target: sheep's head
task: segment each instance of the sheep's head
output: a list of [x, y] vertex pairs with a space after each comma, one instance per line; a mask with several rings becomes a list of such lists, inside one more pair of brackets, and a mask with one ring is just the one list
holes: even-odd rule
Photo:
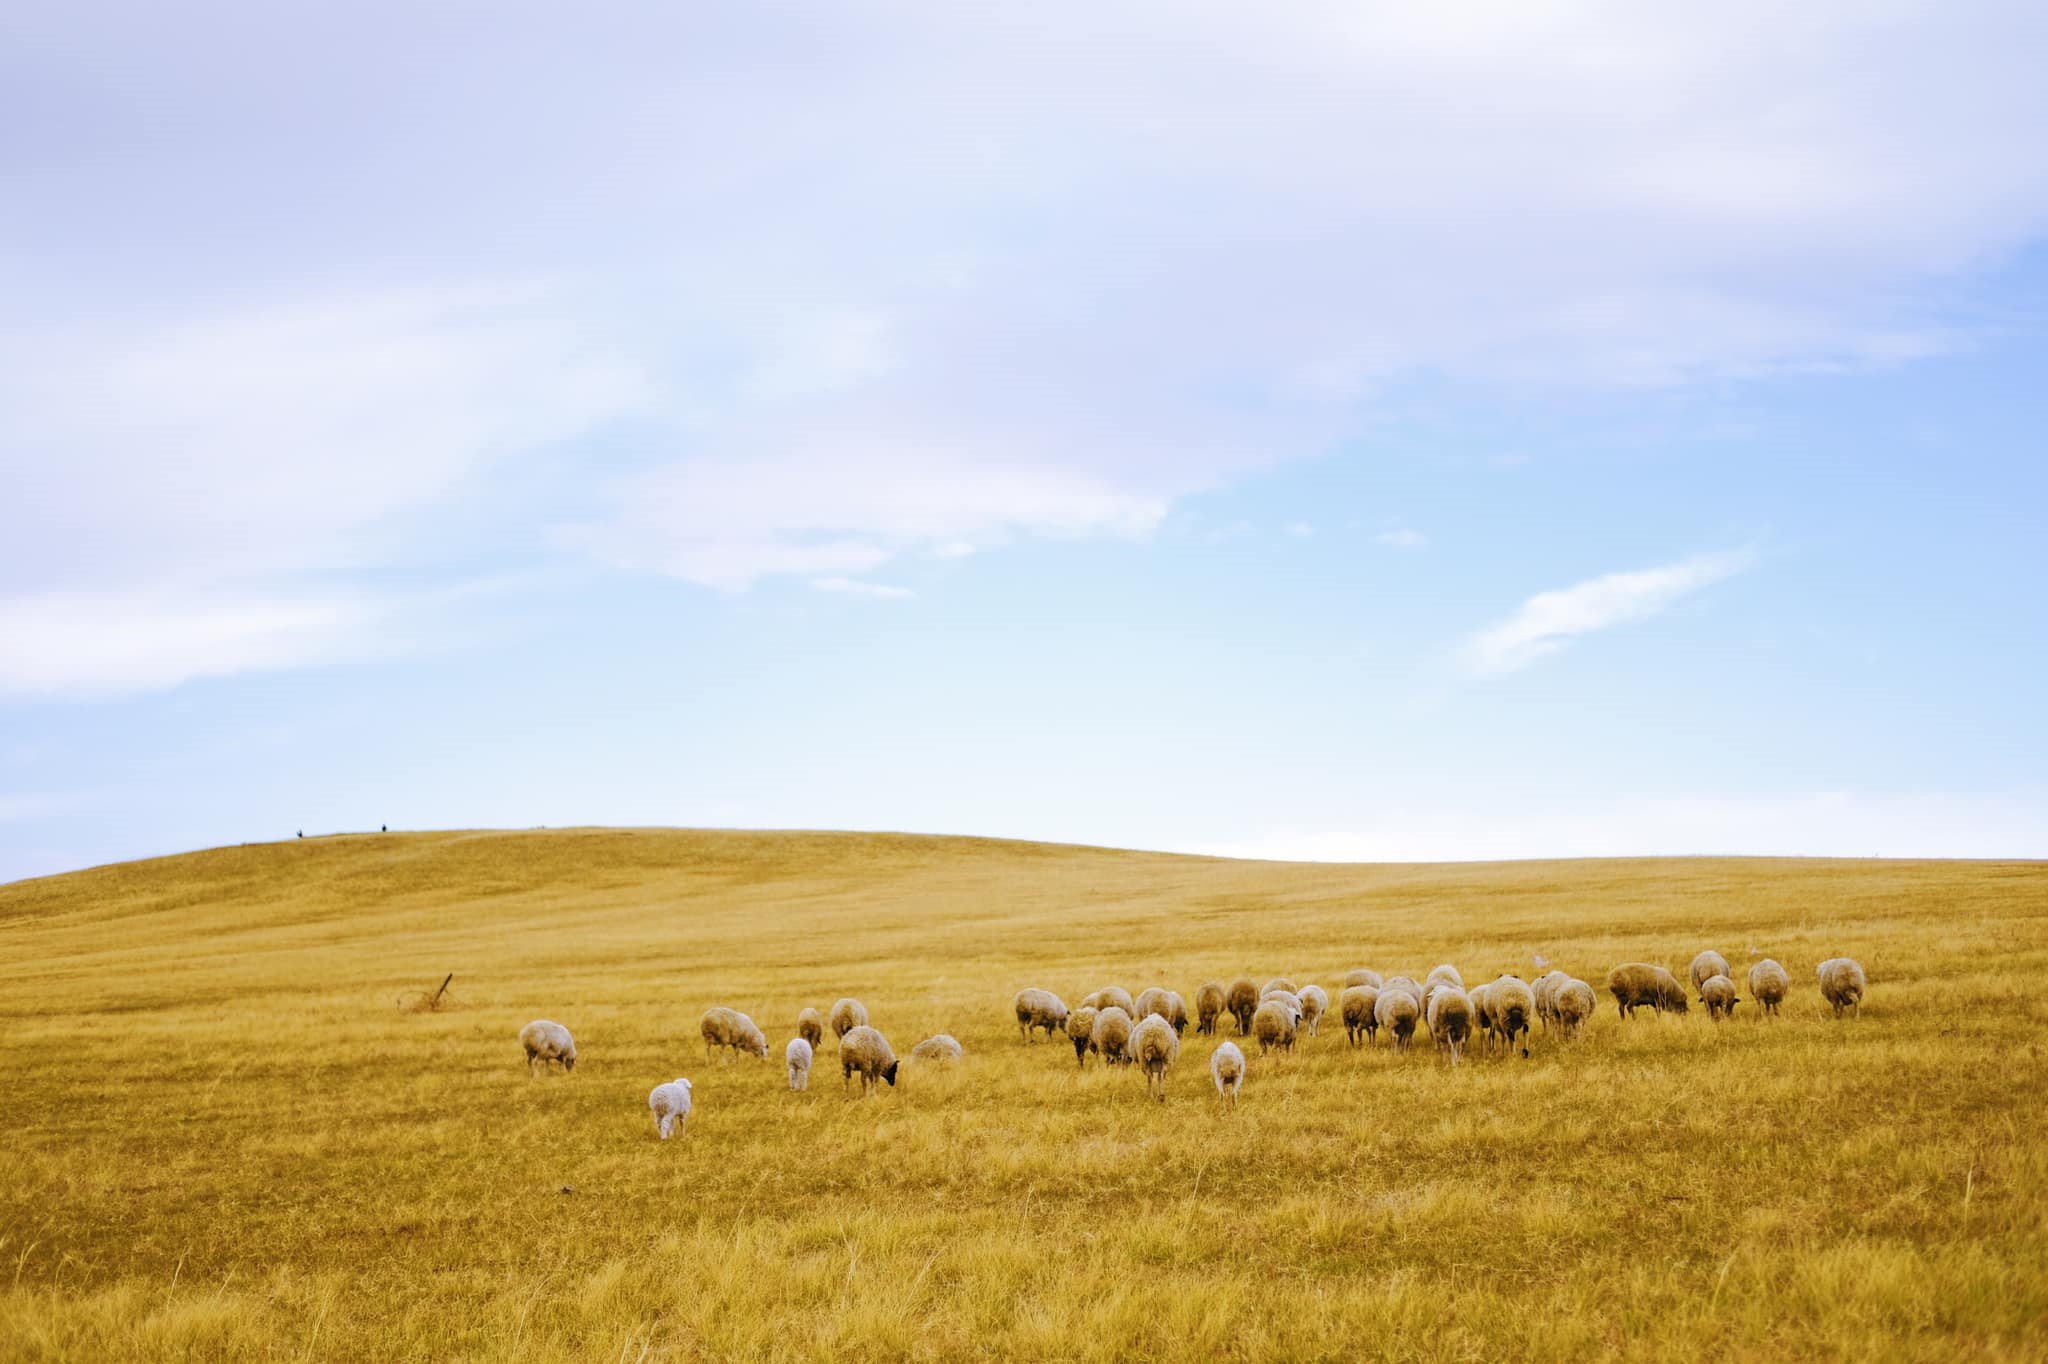
[[561, 1061], [565, 1071], [573, 1071], [576, 1063], [576, 1054], [572, 1048], [562, 1054]]
[[882, 1078], [892, 1086], [896, 1085], [900, 1062], [893, 1061], [881, 1071]]
[[757, 1057], [765, 1059], [769, 1056], [769, 1046], [764, 1036], [757, 1035], [750, 1044], [750, 1048]]

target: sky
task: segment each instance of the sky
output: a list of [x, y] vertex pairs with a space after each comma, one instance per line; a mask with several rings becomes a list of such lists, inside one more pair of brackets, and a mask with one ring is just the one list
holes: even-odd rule
[[112, 4], [86, 0], [0, 16], [0, 881], [197, 847], [351, 830], [596, 824], [897, 829], [1245, 855], [1381, 861], [1650, 853], [2048, 857], [2048, 469], [2047, 8], [2026, 3], [997, 5]]

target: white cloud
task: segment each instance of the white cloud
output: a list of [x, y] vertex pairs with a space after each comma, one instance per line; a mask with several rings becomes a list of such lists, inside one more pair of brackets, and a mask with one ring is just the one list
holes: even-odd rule
[[[243, 5], [234, 44], [206, 43], [138, 7], [93, 24], [35, 17], [11, 28], [13, 121], [44, 133], [0, 167], [33, 182], [39, 211], [0, 223], [0, 275], [11, 317], [0, 337], [0, 581], [8, 592], [134, 592], [163, 579], [267, 600], [295, 575], [385, 568], [479, 542], [500, 554], [566, 544], [616, 567], [736, 590], [767, 576], [854, 577], [906, 554], [954, 554], [1042, 536], [1147, 536], [1176, 501], [1280, 462], [1339, 449], [1374, 398], [1418, 376], [1482, 394], [1683, 384], [1901, 361], [1974, 341], [1967, 277], [2048, 231], [2048, 85], [2037, 78], [2045, 11], [2025, 4], [1646, 5], [1609, 2], [1375, 8], [1346, 4], [835, 8], [797, 36], [772, 13], [647, 7], [473, 26], [369, 0], [310, 42], [277, 11]], [[419, 69], [461, 70], [461, 84], [421, 94]], [[151, 73], [108, 100], [108, 72]]]
[[1750, 797], [1642, 797], [1595, 807], [1533, 815], [1402, 811], [1362, 827], [1343, 830], [1276, 830], [1239, 840], [1188, 846], [1177, 850], [1243, 858], [1337, 862], [1502, 860], [1526, 858], [1715, 855], [2048, 858], [2048, 792], [2030, 790], [1977, 796], [1942, 792], [1886, 793], [1839, 790]]
[[1399, 549], [1415, 549], [1426, 547], [1430, 542], [1429, 537], [1412, 529], [1402, 528], [1380, 532], [1373, 537], [1374, 541], [1383, 546]]
[[1300, 521], [1285, 525], [1284, 530], [1287, 535], [1298, 538], [1306, 538], [1314, 535], [1315, 529], [1311, 523]]
[[1748, 569], [1755, 559], [1748, 551], [1695, 557], [1658, 568], [1604, 575], [1564, 589], [1542, 592], [1528, 599], [1514, 616], [1470, 639], [1465, 652], [1473, 669], [1482, 674], [1502, 674], [1523, 668], [1586, 634], [1646, 619], [1665, 610], [1678, 598]]
[[8, 643], [0, 658], [0, 698], [80, 698], [158, 689], [200, 678], [279, 669], [367, 656], [378, 648], [370, 633], [380, 614], [374, 604], [355, 594], [311, 590], [296, 596], [154, 589], [103, 593], [64, 592], [0, 598], [0, 638]]
[[915, 595], [913, 591], [899, 586], [876, 583], [842, 577], [825, 577], [811, 580], [811, 585], [814, 589], [837, 593], [885, 598], [909, 598]]

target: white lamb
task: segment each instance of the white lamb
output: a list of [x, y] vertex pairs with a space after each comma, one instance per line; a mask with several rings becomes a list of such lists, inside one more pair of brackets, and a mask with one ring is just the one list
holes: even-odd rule
[[803, 1037], [797, 1037], [790, 1040], [785, 1049], [789, 1088], [793, 1091], [807, 1091], [808, 1078], [814, 1057], [814, 1049], [811, 1043]]
[[1211, 1068], [1213, 1079], [1220, 1095], [1228, 1105], [1234, 1108], [1246, 1067], [1244, 1054], [1233, 1042], [1225, 1041], [1218, 1046], [1212, 1055]]
[[692, 1108], [691, 1081], [680, 1077], [673, 1081], [656, 1086], [649, 1094], [649, 1105], [656, 1119], [660, 1138], [666, 1141], [672, 1134], [680, 1136]]

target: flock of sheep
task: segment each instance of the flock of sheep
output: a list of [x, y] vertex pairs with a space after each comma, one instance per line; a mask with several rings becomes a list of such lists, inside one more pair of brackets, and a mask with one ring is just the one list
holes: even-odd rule
[[[1066, 1035], [1082, 1067], [1093, 1054], [1106, 1065], [1135, 1066], [1160, 1098], [1188, 1026], [1213, 1037], [1227, 1015], [1241, 1038], [1256, 1039], [1261, 1053], [1291, 1051], [1302, 1030], [1314, 1037], [1332, 1002], [1321, 986], [1240, 978], [1228, 985], [1212, 980], [1196, 989], [1193, 1018], [1179, 993], [1155, 986], [1132, 996], [1119, 986], [1099, 988], [1071, 1009], [1055, 992], [1035, 987], [1019, 991], [1012, 1005], [1023, 1040]], [[1350, 1042], [1374, 1045], [1383, 1029], [1395, 1051], [1407, 1051], [1418, 1024], [1454, 1066], [1475, 1037], [1484, 1054], [1528, 1054], [1531, 1024], [1575, 1040], [1594, 1011], [1597, 996], [1589, 983], [1553, 969], [1527, 983], [1512, 973], [1468, 989], [1456, 967], [1446, 964], [1432, 969], [1422, 981], [1360, 969], [1347, 974], [1336, 1003]], [[859, 1074], [865, 1095], [898, 1080], [900, 1061], [859, 1000], [842, 997], [826, 1015], [805, 1007], [784, 1053], [789, 1089], [806, 1091], [815, 1053], [828, 1026], [836, 1037], [844, 1088]], [[1610, 970], [1605, 985], [1624, 1019], [1645, 1007], [1657, 1012], [1688, 1012], [1688, 992], [1667, 968], [1649, 963], [1626, 963]], [[708, 1061], [717, 1049], [767, 1058], [767, 1036], [746, 1014], [721, 1006], [706, 1011], [699, 1023]], [[1731, 1017], [1740, 1000], [1725, 957], [1710, 949], [1699, 954], [1688, 969], [1692, 987], [1715, 1021]], [[577, 1053], [571, 1033], [559, 1023], [537, 1019], [519, 1033], [530, 1071], [554, 1064], [573, 1071]], [[1832, 958], [1816, 968], [1820, 992], [1837, 1017], [1859, 1009], [1867, 987], [1864, 969], [1851, 958]], [[691, 1111], [691, 1081], [681, 1078], [654, 1087], [648, 1100], [662, 1140], [680, 1133]], [[1748, 971], [1749, 992], [1765, 1015], [1775, 1015], [1790, 989], [1790, 976], [1776, 960], [1763, 959]], [[1220, 1097], [1234, 1107], [1247, 1059], [1238, 1044], [1224, 1039], [1212, 1051], [1209, 1070]], [[942, 1032], [917, 1043], [910, 1056], [919, 1061], [949, 1062], [962, 1057], [960, 1042]]]

